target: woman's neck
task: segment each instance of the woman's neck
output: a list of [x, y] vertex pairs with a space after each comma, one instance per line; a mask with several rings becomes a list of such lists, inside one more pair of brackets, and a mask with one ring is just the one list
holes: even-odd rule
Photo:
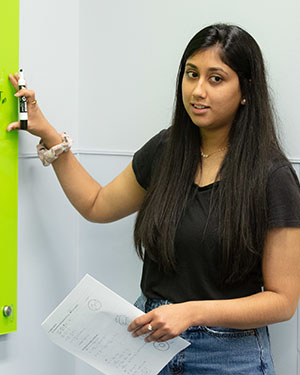
[[201, 129], [200, 128], [201, 140], [201, 149], [202, 153], [207, 154], [209, 154], [221, 149], [226, 148], [228, 145], [229, 132], [226, 128], [226, 132], [222, 129], [219, 130], [221, 131], [208, 131]]

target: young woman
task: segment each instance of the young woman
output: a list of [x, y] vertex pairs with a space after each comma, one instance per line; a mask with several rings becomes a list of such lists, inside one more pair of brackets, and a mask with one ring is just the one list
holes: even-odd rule
[[[165, 341], [180, 335], [192, 343], [162, 370], [161, 374], [274, 374], [267, 325], [290, 319], [296, 311], [300, 290], [300, 186], [294, 171], [281, 150], [275, 134], [274, 119], [270, 102], [261, 52], [255, 40], [246, 32], [237, 26], [218, 24], [204, 28], [192, 38], [183, 55], [178, 73], [176, 102], [172, 126], [160, 132], [135, 154], [132, 163], [110, 183], [103, 187], [90, 177], [69, 150], [67, 137], [61, 147], [62, 138], [43, 116], [36, 103], [34, 92], [26, 89], [19, 91], [16, 96], [26, 95], [28, 102], [28, 132], [41, 137], [40, 156], [42, 160], [51, 163], [66, 194], [73, 205], [88, 220], [101, 223], [115, 221], [138, 210], [134, 235], [137, 250], [144, 262], [141, 285], [143, 293], [135, 304], [147, 313], [134, 320], [127, 329], [135, 336], [148, 334], [146, 341]], [[46, 151], [54, 146], [62, 152], [59, 157]], [[18, 122], [8, 125], [8, 131], [21, 128]], [[9, 77], [16, 90], [18, 74]]]

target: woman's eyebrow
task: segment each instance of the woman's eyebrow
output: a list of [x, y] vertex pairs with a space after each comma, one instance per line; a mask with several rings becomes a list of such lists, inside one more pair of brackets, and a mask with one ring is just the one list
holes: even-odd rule
[[188, 66], [194, 69], [198, 70], [198, 67], [195, 65], [190, 63], [186, 63], [186, 68]]
[[212, 67], [207, 70], [210, 72], [212, 72], [219, 71], [227, 75], [229, 74], [224, 70], [222, 68], [216, 67]]
[[[229, 75], [228, 74], [226, 71], [219, 67], [210, 67], [209, 69], [208, 67], [208, 72], [219, 72], [217, 71], [224, 73], [225, 75]], [[190, 67], [196, 70], [198, 70], [198, 67], [195, 65], [191, 63], [186, 63], [186, 67]]]

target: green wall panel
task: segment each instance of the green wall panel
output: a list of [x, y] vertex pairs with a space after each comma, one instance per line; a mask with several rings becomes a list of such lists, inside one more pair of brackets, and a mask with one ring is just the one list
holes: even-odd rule
[[[0, 40], [0, 149], [0, 260], [0, 335], [17, 330], [17, 216], [18, 174], [18, 137], [17, 132], [6, 133], [6, 128], [9, 123], [17, 120], [17, 101], [14, 95], [14, 91], [8, 79], [8, 74], [18, 71], [19, 59], [19, 0], [0, 0], [0, 25], [1, 29]], [[4, 306], [12, 306], [12, 313], [8, 317], [4, 315]]]

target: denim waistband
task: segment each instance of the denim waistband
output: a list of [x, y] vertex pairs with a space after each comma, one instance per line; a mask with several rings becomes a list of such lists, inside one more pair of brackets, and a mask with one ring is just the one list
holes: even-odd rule
[[[157, 299], [147, 298], [142, 292], [140, 296], [135, 303], [135, 306], [146, 313], [162, 305], [172, 304], [173, 303], [166, 299]], [[228, 329], [230, 328], [213, 327], [199, 326], [201, 325], [197, 326], [192, 326], [187, 329], [187, 333], [189, 331], [193, 331], [199, 329], [203, 329], [207, 330], [207, 328], [218, 328], [218, 331], [220, 328], [224, 331], [233, 330], [231, 331], [241, 332], [243, 331], [249, 333], [254, 332], [262, 334], [267, 334], [269, 337], [268, 327], [266, 326], [258, 328], [248, 329], [243, 330], [241, 329]]]
[[165, 299], [155, 299], [147, 298], [142, 292], [141, 294], [136, 301], [134, 305], [141, 310], [145, 312], [146, 312], [146, 305], [147, 307], [147, 311], [154, 309], [162, 305], [171, 304], [173, 304], [171, 302]]

